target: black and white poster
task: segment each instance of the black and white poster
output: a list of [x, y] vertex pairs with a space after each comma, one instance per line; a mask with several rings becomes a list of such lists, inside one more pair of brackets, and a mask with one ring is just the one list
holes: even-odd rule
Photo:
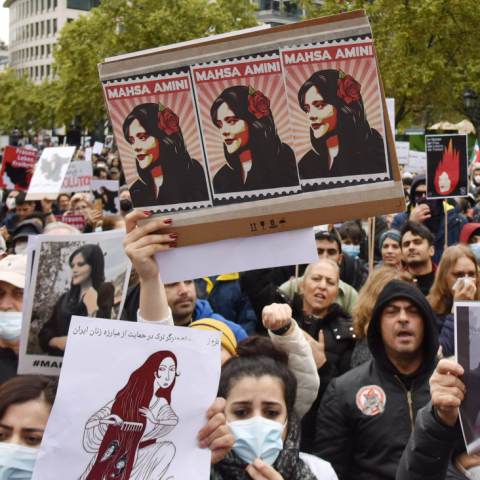
[[102, 202], [104, 216], [113, 215], [120, 215], [119, 184], [118, 180], [91, 180], [91, 192], [93, 200], [101, 200]]

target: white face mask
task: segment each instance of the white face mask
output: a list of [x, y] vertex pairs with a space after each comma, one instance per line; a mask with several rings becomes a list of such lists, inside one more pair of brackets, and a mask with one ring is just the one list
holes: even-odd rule
[[6, 205], [9, 210], [12, 210], [16, 208], [16, 201], [15, 197], [8, 197], [6, 201]]
[[27, 254], [28, 244], [27, 242], [21, 242], [14, 247], [14, 250], [16, 255], [25, 255]]
[[480, 175], [476, 175], [474, 178], [474, 179], [477, 184], [480, 184]]
[[22, 319], [22, 312], [0, 312], [0, 338], [12, 342], [19, 340], [20, 338]]
[[476, 466], [472, 467], [467, 470], [461, 464], [457, 459], [454, 463], [458, 466], [457, 467], [468, 479], [473, 480], [480, 480], [480, 466]]
[[7, 443], [0, 443], [0, 480], [31, 480], [38, 453], [38, 450], [29, 447]]

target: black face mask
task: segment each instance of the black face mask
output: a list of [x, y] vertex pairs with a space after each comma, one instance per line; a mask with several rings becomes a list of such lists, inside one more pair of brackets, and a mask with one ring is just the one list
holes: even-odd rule
[[133, 207], [133, 205], [131, 201], [127, 199], [124, 199], [120, 201], [120, 207], [122, 211], [126, 211], [126, 212], [130, 211]]

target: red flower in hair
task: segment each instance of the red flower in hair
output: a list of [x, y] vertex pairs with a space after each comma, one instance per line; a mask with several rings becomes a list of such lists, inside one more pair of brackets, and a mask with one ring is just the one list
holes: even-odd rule
[[346, 74], [341, 70], [339, 70], [339, 78], [337, 83], [338, 89], [337, 93], [339, 97], [343, 99], [348, 103], [359, 100], [361, 98], [360, 93], [361, 89], [361, 85], [351, 76]]
[[261, 91], [256, 91], [249, 85], [248, 107], [248, 111], [259, 119], [263, 117], [271, 114], [270, 105], [270, 101]]
[[179, 131], [179, 117], [170, 109], [165, 107], [161, 104], [159, 104], [158, 121], [158, 127], [162, 130], [168, 135], [170, 135]]

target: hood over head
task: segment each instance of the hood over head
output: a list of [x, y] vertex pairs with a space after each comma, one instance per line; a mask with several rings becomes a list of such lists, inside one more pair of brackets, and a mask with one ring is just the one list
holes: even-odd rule
[[386, 354], [380, 327], [380, 323], [383, 311], [389, 302], [396, 300], [403, 299], [408, 300], [418, 308], [424, 321], [424, 360], [420, 368], [411, 375], [415, 376], [426, 371], [430, 371], [435, 364], [439, 346], [438, 334], [436, 326], [436, 316], [426, 298], [418, 288], [411, 284], [400, 280], [394, 279], [387, 284], [379, 295], [374, 308], [367, 333], [368, 344], [371, 352], [376, 362], [396, 376], [400, 373], [389, 359]]
[[418, 186], [422, 185], [426, 185], [426, 174], [419, 174], [413, 179], [412, 184], [410, 191], [410, 203], [413, 207], [416, 205], [415, 198], [415, 193]]
[[463, 226], [460, 235], [459, 243], [462, 244], [467, 245], [470, 238], [477, 229], [480, 229], [480, 223], [468, 223]]

